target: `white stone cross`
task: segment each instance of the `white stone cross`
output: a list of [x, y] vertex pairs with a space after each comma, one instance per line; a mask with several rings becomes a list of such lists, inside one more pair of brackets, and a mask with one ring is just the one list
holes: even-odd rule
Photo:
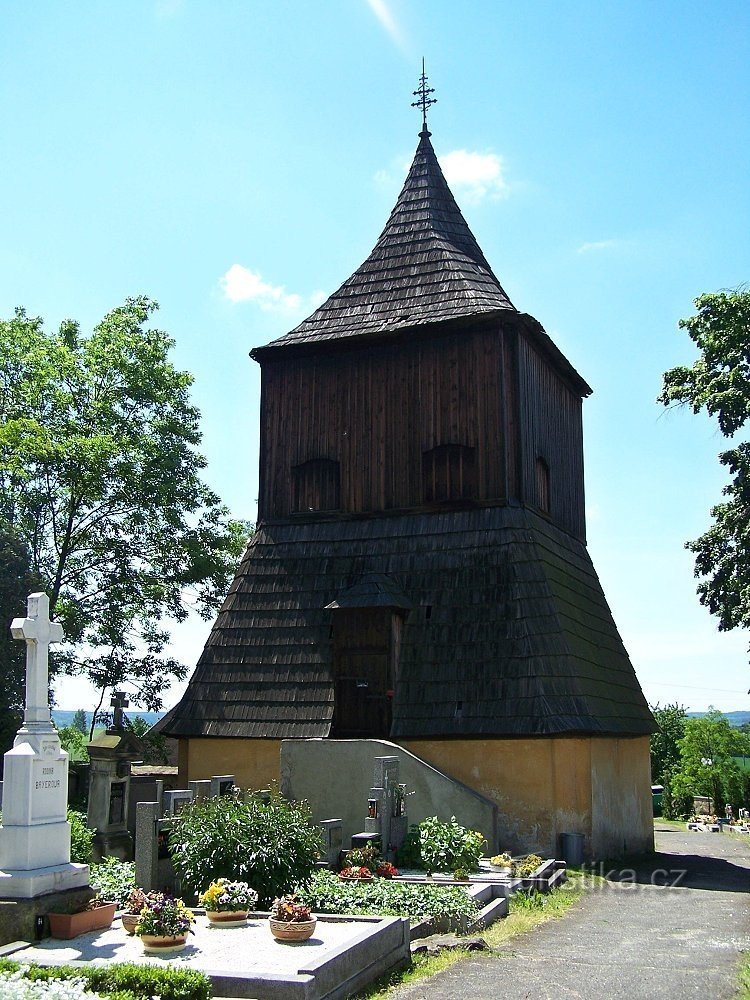
[[50, 643], [63, 641], [63, 630], [60, 624], [49, 619], [49, 597], [44, 593], [30, 594], [27, 600], [27, 618], [15, 618], [10, 625], [13, 638], [26, 641], [26, 695], [24, 723], [46, 723], [50, 721], [49, 700], [48, 656]]

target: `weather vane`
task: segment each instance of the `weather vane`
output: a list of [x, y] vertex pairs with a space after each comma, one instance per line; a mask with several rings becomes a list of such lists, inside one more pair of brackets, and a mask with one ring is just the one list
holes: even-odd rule
[[427, 133], [427, 108], [437, 103], [437, 99], [428, 96], [434, 93], [434, 88], [427, 87], [427, 77], [425, 73], [425, 62], [423, 57], [422, 62], [422, 72], [420, 78], [420, 87], [412, 93], [419, 99], [414, 101], [411, 106], [416, 107], [421, 107], [423, 116], [423, 131]]

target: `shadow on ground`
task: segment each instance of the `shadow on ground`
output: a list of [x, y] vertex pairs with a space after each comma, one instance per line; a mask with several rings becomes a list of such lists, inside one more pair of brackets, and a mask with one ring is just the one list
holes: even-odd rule
[[750, 893], [750, 869], [725, 859], [693, 854], [656, 852], [651, 854], [609, 863], [600, 863], [591, 868], [592, 874], [601, 876], [610, 882], [698, 889], [714, 891]]

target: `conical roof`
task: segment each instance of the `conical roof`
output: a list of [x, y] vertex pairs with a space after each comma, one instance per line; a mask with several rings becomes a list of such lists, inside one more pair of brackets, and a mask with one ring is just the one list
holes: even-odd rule
[[430, 141], [430, 133], [423, 129], [415, 156], [402, 190], [385, 227], [369, 257], [340, 288], [310, 316], [288, 334], [266, 346], [273, 348], [318, 341], [385, 333], [405, 328], [515, 309], [486, 260], [447, 184]]

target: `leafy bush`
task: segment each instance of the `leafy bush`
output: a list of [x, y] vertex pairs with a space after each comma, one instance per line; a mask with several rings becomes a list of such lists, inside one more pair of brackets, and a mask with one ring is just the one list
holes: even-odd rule
[[534, 854], [530, 854], [513, 863], [512, 870], [513, 875], [520, 877], [530, 877], [543, 863], [543, 859], [539, 856]]
[[85, 814], [68, 808], [67, 819], [71, 827], [71, 861], [75, 863], [88, 864], [92, 858], [94, 830], [87, 827]]
[[[77, 968], [66, 966], [44, 968], [37, 966], [25, 966], [24, 978], [32, 982], [52, 982], [56, 980], [84, 980], [90, 990], [124, 999], [129, 996], [136, 1000], [148, 1000], [157, 995], [163, 1000], [210, 1000], [212, 993], [211, 981], [201, 973], [185, 969], [121, 963], [104, 966], [84, 966]], [[7, 959], [0, 958], [0, 975], [16, 973], [22, 968], [20, 963]]]
[[475, 916], [478, 910], [477, 903], [460, 887], [403, 883], [380, 879], [364, 882], [343, 882], [329, 871], [320, 870], [315, 873], [307, 886], [298, 890], [297, 896], [315, 912], [360, 915], [385, 915], [406, 916], [413, 920], [439, 916], [456, 919]]
[[218, 878], [247, 881], [258, 893], [260, 906], [268, 905], [274, 898], [307, 881], [312, 874], [321, 849], [321, 830], [312, 825], [310, 810], [306, 803], [288, 801], [275, 791], [266, 799], [255, 793], [238, 792], [233, 795], [207, 798], [188, 804], [181, 810], [170, 831], [169, 840], [174, 868], [186, 885], [196, 891], [201, 891]]
[[62, 749], [68, 752], [71, 761], [89, 762], [89, 756], [87, 747], [89, 742], [87, 736], [74, 726], [70, 726], [59, 729], [58, 734]]
[[434, 871], [449, 872], [459, 870], [470, 872], [476, 870], [486, 842], [484, 836], [478, 831], [470, 830], [458, 824], [454, 816], [449, 822], [442, 821], [436, 816], [425, 818], [417, 827], [413, 826], [398, 853], [398, 862], [400, 867], [412, 867]]
[[120, 908], [124, 907], [131, 893], [135, 887], [135, 864], [131, 862], [125, 862], [113, 857], [105, 857], [101, 864], [91, 866], [90, 883], [100, 897], [109, 901], [117, 902]]

